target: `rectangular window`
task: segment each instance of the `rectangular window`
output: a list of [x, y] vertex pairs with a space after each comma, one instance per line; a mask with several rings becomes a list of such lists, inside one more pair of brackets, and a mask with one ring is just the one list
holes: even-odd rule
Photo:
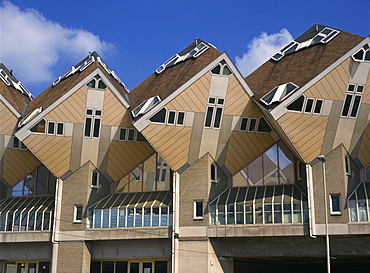
[[245, 117], [241, 119], [240, 131], [246, 131], [247, 129], [248, 122], [248, 118], [245, 118]]
[[255, 132], [256, 128], [257, 119], [255, 118], [251, 118], [250, 121], [249, 127], [248, 131], [251, 132]]
[[347, 154], [345, 157], [345, 167], [346, 173], [349, 177], [351, 174], [351, 165], [350, 158]]
[[126, 135], [127, 129], [125, 128], [120, 128], [119, 139], [120, 140], [126, 140]]
[[322, 107], [323, 103], [323, 100], [321, 100], [317, 99], [316, 102], [314, 110], [314, 114], [320, 114], [321, 112]]
[[15, 149], [19, 149], [19, 146], [20, 142], [18, 138], [14, 136], [13, 137], [13, 142], [12, 147]]
[[81, 205], [75, 205], [74, 208], [74, 221], [75, 223], [79, 223], [82, 222], [83, 206]]
[[359, 110], [363, 93], [364, 86], [362, 85], [349, 84], [347, 90], [346, 96], [344, 102], [341, 115], [343, 117], [349, 117], [356, 118]]
[[184, 125], [185, 113], [186, 112], [178, 112], [177, 125]]
[[50, 134], [54, 135], [55, 133], [55, 122], [51, 121], [49, 121], [48, 124], [48, 134]]
[[129, 129], [128, 132], [128, 141], [134, 141], [135, 137], [135, 129]]
[[208, 101], [208, 105], [206, 113], [205, 124], [204, 126], [208, 128], [220, 128], [224, 104], [226, 99], [222, 98], [209, 97]]
[[211, 181], [213, 182], [217, 182], [217, 168], [216, 164], [211, 164], [211, 170], [210, 168], [211, 176]]
[[194, 219], [203, 219], [203, 201], [194, 201]]
[[59, 135], [63, 135], [64, 133], [64, 123], [62, 123], [58, 122], [57, 125], [57, 133], [55, 134]]
[[176, 112], [174, 111], [169, 111], [168, 118], [168, 119], [167, 123], [172, 125], [176, 124], [175, 123]]
[[87, 137], [99, 138], [100, 134], [101, 121], [102, 111], [98, 109], [95, 110], [91, 109], [86, 109], [85, 125], [84, 132], [84, 136]]
[[303, 112], [307, 113], [311, 113], [314, 101], [314, 99], [307, 99], [306, 104], [305, 111]]
[[92, 180], [91, 187], [98, 188], [99, 186], [99, 173], [97, 171], [93, 171], [92, 174]]
[[330, 204], [331, 214], [341, 214], [341, 207], [340, 200], [340, 196], [339, 194], [335, 195], [334, 194], [330, 195]]

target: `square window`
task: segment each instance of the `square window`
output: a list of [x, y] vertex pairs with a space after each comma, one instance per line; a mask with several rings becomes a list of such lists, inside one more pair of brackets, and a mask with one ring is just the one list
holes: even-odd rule
[[331, 195], [330, 196], [330, 204], [331, 214], [341, 214], [341, 208], [340, 199], [340, 195], [338, 194], [333, 194]]
[[203, 212], [204, 214], [203, 207], [203, 201], [194, 201], [194, 219], [203, 219]]
[[217, 102], [217, 104], [222, 105], [224, 104], [224, 99], [219, 98]]
[[214, 104], [216, 100], [214, 97], [210, 97], [208, 103], [210, 104]]
[[102, 115], [102, 111], [100, 110], [95, 110], [95, 115], [97, 116], [101, 116]]
[[93, 115], [93, 110], [91, 109], [87, 109], [86, 111], [86, 115]]

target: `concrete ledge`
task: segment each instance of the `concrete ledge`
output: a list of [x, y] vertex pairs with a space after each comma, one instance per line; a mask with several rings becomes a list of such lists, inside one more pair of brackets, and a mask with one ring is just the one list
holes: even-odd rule
[[208, 237], [250, 237], [286, 236], [300, 236], [309, 235], [308, 226], [307, 224], [291, 224], [287, 225], [268, 225], [234, 226], [207, 226], [207, 233]]
[[47, 242], [51, 241], [51, 232], [39, 232], [30, 231], [26, 232], [0, 232], [0, 242], [3, 243], [8, 243], [27, 242]]
[[[91, 229], [84, 231], [84, 240], [110, 240], [133, 239], [158, 239], [171, 238], [172, 231], [171, 228], [166, 227], [162, 228], [136, 228], [114, 229]], [[61, 240], [65, 239], [65, 235], [61, 236]]]

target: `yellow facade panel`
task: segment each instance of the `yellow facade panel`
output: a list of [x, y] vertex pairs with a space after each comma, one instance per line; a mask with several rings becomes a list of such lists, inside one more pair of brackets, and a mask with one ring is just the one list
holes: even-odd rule
[[[328, 120], [328, 116], [308, 115], [309, 114], [291, 113], [289, 112], [284, 115], [278, 120], [280, 124], [290, 139], [297, 148], [301, 155], [302, 155], [306, 162], [310, 162], [321, 153], [322, 146], [326, 130]], [[294, 121], [292, 124], [292, 119]]]
[[368, 121], [363, 133], [361, 140], [360, 148], [358, 156], [358, 158], [364, 167], [368, 167], [366, 166], [370, 165], [370, 125], [369, 121]]
[[[251, 100], [249, 96], [246, 92], [244, 88], [236, 78], [235, 75], [231, 75], [229, 81], [227, 93], [226, 97], [225, 108], [224, 113], [227, 115], [231, 115], [240, 116], [244, 115], [252, 110], [253, 113], [257, 110], [253, 107], [259, 108], [257, 106], [253, 106], [250, 102], [251, 102]], [[246, 109], [247, 105], [248, 107], [247, 112]]]
[[11, 186], [13, 186], [19, 182], [23, 178], [29, 174], [42, 164], [31, 152], [27, 150], [9, 149], [5, 149], [4, 153], [3, 170], [3, 177], [7, 183]]
[[311, 87], [306, 91], [305, 90], [305, 95], [308, 97], [325, 99], [332, 100], [339, 100], [343, 102], [346, 91], [350, 75], [351, 63], [351, 57], [350, 57], [342, 63], [337, 67], [330, 72]]
[[366, 84], [363, 97], [362, 102], [363, 103], [370, 104], [370, 72], [369, 72], [367, 77]]
[[105, 92], [103, 112], [103, 116], [102, 125], [125, 127], [129, 128], [133, 127], [129, 114], [129, 113], [125, 107], [112, 91], [110, 89], [106, 89]]
[[210, 73], [207, 73], [201, 77], [177, 96], [165, 106], [171, 110], [185, 111], [194, 112], [204, 112], [207, 104], [208, 95], [210, 86], [210, 77], [211, 77]]
[[2, 101], [0, 101], [0, 134], [7, 135], [11, 135], [13, 134], [17, 124], [18, 119]]
[[87, 87], [83, 86], [64, 101], [53, 109], [52, 111], [45, 115], [45, 120], [56, 121], [76, 123], [83, 123], [84, 121], [85, 110], [87, 93]]

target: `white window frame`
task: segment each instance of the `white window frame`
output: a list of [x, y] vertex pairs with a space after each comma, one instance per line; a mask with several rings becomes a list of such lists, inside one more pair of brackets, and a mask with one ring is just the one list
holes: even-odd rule
[[[74, 215], [73, 222], [76, 223], [81, 223], [83, 218], [83, 205], [79, 204], [78, 205], [74, 205]], [[78, 219], [78, 209], [81, 208], [81, 219]]]
[[[200, 220], [204, 219], [204, 200], [194, 200], [194, 220]], [[197, 204], [200, 203], [201, 203], [202, 207], [202, 210], [201, 215], [197, 215]]]
[[[225, 104], [226, 103], [226, 99], [225, 97], [221, 97], [212, 96], [208, 97], [205, 115], [204, 124], [204, 128], [215, 129], [220, 129], [222, 124], [223, 117]], [[212, 108], [212, 115], [209, 126], [206, 126], [206, 123], [208, 115], [208, 110], [211, 106]], [[219, 126], [215, 126], [216, 116], [218, 108], [219, 109], [221, 109], [221, 114], [219, 122]], [[221, 98], [223, 100], [223, 104], [219, 103], [218, 102]], [[211, 104], [210, 99], [214, 99], [215, 100], [213, 104], [212, 102]]]
[[[101, 134], [102, 119], [102, 115], [103, 115], [102, 109], [88, 108], [86, 108], [85, 111], [84, 129], [83, 136], [84, 134], [84, 138], [88, 138], [99, 139]], [[87, 119], [91, 119], [91, 125], [89, 135], [86, 135], [86, 123]], [[95, 126], [95, 120], [100, 120], [99, 125], [98, 136], [94, 136]], [[91, 110], [92, 112], [92, 114], [88, 114], [87, 111], [88, 111]], [[100, 115], [95, 114], [97, 113], [95, 112], [100, 111]]]
[[[344, 99], [341, 111], [341, 113], [340, 117], [345, 118], [349, 118], [356, 119], [360, 110], [361, 105], [364, 91], [365, 90], [365, 86], [361, 84], [348, 83], [347, 90]], [[355, 116], [351, 116], [351, 112], [353, 111], [354, 102], [356, 97], [360, 97], [360, 99], [358, 107]], [[352, 97], [349, 106], [348, 110], [347, 115], [343, 115], [343, 112], [347, 98], [350, 94]], [[354, 86], [354, 90], [353, 91], [349, 91], [349, 87], [352, 85]], [[357, 92], [359, 86], [363, 87], [362, 92]]]
[[[341, 199], [341, 195], [339, 194], [330, 194], [330, 214], [333, 215], [341, 215], [342, 213]], [[334, 211], [333, 208], [333, 197], [337, 197], [339, 202], [339, 211]]]
[[[57, 125], [55, 121], [48, 121], [47, 123], [47, 127], [46, 134], [50, 135], [54, 135], [56, 134], [56, 130], [57, 126], [55, 125]], [[53, 132], [51, 133], [49, 133], [49, 128], [50, 124], [54, 124]]]
[[100, 182], [99, 180], [100, 176], [98, 171], [94, 170], [92, 173], [92, 178], [91, 187], [94, 188], [99, 188], [99, 182]]
[[[217, 165], [214, 163], [210, 165], [210, 178], [211, 182], [212, 182], [216, 183], [218, 178], [217, 173]], [[214, 177], [212, 176], [212, 172], [214, 172]]]

